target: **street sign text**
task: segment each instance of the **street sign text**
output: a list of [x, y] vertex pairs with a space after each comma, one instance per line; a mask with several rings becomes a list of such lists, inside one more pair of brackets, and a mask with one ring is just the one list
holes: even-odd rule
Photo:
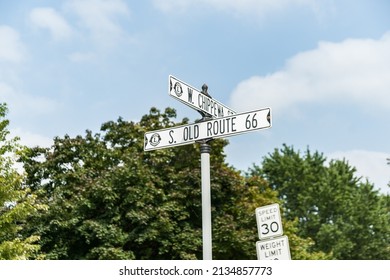
[[170, 75], [169, 78], [169, 93], [173, 98], [177, 99], [187, 105], [214, 118], [221, 118], [237, 113], [225, 105], [198, 90], [182, 81]]
[[258, 110], [225, 117], [181, 126], [171, 127], [156, 131], [146, 132], [145, 135], [144, 149], [145, 151], [165, 148], [189, 144], [205, 139], [220, 138], [244, 133], [255, 130], [263, 129], [271, 127], [271, 109], [268, 108]]
[[256, 249], [259, 261], [260, 260], [289, 260], [291, 259], [289, 246], [288, 237], [286, 236], [282, 236], [280, 237], [271, 239], [263, 241], [257, 241], [256, 245]]

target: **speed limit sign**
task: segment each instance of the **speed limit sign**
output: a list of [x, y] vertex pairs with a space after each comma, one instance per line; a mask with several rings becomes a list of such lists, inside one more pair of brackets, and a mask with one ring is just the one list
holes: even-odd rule
[[283, 235], [283, 231], [280, 212], [279, 204], [272, 204], [265, 206], [256, 208], [256, 218], [258, 229], [259, 239], [261, 240], [270, 238]]

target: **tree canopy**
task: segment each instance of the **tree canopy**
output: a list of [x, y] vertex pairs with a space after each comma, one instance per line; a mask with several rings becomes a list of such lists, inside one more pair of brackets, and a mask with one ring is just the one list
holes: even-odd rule
[[318, 152], [312, 153], [308, 148], [303, 155], [292, 147], [285, 145], [281, 149], [277, 149], [264, 159], [262, 167], [253, 167], [251, 174], [261, 176], [268, 181], [272, 189], [276, 189], [285, 209], [285, 218], [289, 220], [298, 219], [298, 235], [304, 238], [311, 237], [315, 243], [313, 250], [332, 254], [335, 259], [390, 259], [390, 219], [389, 196], [380, 195], [377, 191], [373, 189], [373, 185], [356, 176], [356, 169], [348, 164], [345, 160], [331, 160], [327, 164], [324, 155]]
[[40, 247], [37, 243], [39, 240], [39, 235], [28, 235], [23, 237], [21, 232], [26, 224], [26, 219], [31, 215], [41, 209], [46, 208], [35, 201], [36, 196], [32, 194], [29, 188], [23, 184], [23, 175], [18, 172], [15, 167], [16, 161], [15, 157], [19, 154], [23, 152], [23, 148], [18, 144], [18, 138], [9, 139], [9, 133], [8, 126], [10, 121], [6, 119], [7, 107], [3, 102], [0, 106], [0, 259], [26, 259], [38, 257], [37, 253]]
[[[154, 108], [138, 122], [127, 122], [120, 118], [115, 122], [108, 122], [102, 125], [101, 132], [97, 134], [87, 131], [85, 136], [56, 138], [51, 149], [33, 148], [23, 159], [27, 175], [27, 183], [38, 195], [41, 202], [49, 205], [49, 211], [37, 215], [31, 221], [31, 227], [26, 231], [30, 234], [40, 234], [42, 249], [48, 258], [53, 259], [200, 259], [202, 250], [201, 222], [200, 153], [198, 145], [192, 145], [143, 153], [143, 136], [145, 131], [187, 123], [187, 118], [178, 123], [174, 122], [176, 115], [173, 109], [167, 108], [163, 113]], [[218, 259], [256, 259], [255, 244], [257, 240], [257, 230], [255, 216], [255, 207], [278, 201], [276, 192], [271, 190], [266, 181], [259, 177], [246, 178], [226, 163], [223, 149], [228, 143], [224, 140], [212, 141], [211, 162], [212, 214], [213, 218], [213, 258]], [[300, 244], [296, 244], [297, 252], [306, 252], [312, 241], [301, 239], [307, 246], [303, 249], [299, 249]]]
[[[197, 144], [147, 152], [143, 151], [144, 132], [188, 123], [188, 118], [177, 122], [175, 109], [168, 108], [163, 111], [153, 108], [137, 122], [120, 119], [104, 123], [98, 133], [87, 130], [84, 135], [56, 137], [51, 148], [25, 148], [19, 154], [26, 174], [18, 176], [18, 188], [23, 190], [25, 200], [7, 199], [19, 205], [28, 198], [35, 210], [24, 216], [13, 237], [28, 241], [31, 236], [38, 243], [32, 258], [61, 259], [202, 259], [202, 242], [200, 152]], [[224, 149], [229, 143], [225, 140], [220, 139], [211, 141], [211, 176], [213, 259], [256, 259], [256, 242], [258, 238], [255, 213], [257, 207], [275, 203], [281, 204], [284, 234], [288, 235], [292, 259], [389, 259], [389, 197], [378, 194], [369, 182], [363, 182], [354, 176], [354, 169], [344, 161], [332, 161], [328, 164], [322, 154], [308, 150], [303, 156], [291, 147], [285, 146], [264, 157], [260, 166], [254, 166], [246, 175], [226, 163]], [[12, 182], [11, 178], [6, 178], [6, 182]]]

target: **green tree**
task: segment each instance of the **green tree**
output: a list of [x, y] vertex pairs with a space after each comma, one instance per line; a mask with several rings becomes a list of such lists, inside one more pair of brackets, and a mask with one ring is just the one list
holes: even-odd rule
[[0, 105], [0, 259], [23, 259], [36, 258], [40, 248], [37, 242], [39, 239], [39, 235], [31, 235], [23, 238], [21, 232], [28, 216], [39, 210], [44, 208], [43, 206], [35, 203], [35, 195], [31, 194], [30, 190], [23, 184], [24, 177], [16, 170], [15, 165], [16, 161], [15, 156], [23, 151], [22, 147], [18, 145], [18, 138], [8, 139], [9, 133], [8, 129], [9, 121], [5, 119], [7, 112], [7, 107], [4, 103]]
[[298, 236], [305, 238], [311, 238], [315, 243], [313, 250], [332, 254], [335, 259], [390, 259], [390, 231], [389, 208], [385, 206], [388, 196], [381, 195], [373, 189], [373, 185], [368, 182], [364, 182], [355, 175], [355, 168], [351, 167], [346, 161], [332, 160], [327, 165], [325, 156], [317, 152], [311, 153], [308, 148], [303, 156], [292, 148], [284, 145], [282, 149], [277, 149], [264, 160], [261, 168], [255, 166], [252, 170], [252, 174], [257, 174], [266, 178], [273, 190], [277, 190], [286, 210], [284, 214], [288, 220], [298, 219]]
[[[23, 159], [29, 185], [41, 202], [49, 205], [49, 212], [39, 213], [30, 221], [26, 234], [40, 234], [42, 249], [48, 259], [200, 259], [202, 255], [202, 244], [200, 152], [198, 144], [147, 152], [143, 151], [144, 132], [187, 123], [187, 118], [178, 123], [174, 121], [176, 114], [173, 109], [167, 108], [163, 113], [153, 107], [148, 115], [143, 116], [139, 122], [128, 122], [120, 118], [115, 122], [111, 121], [103, 124], [98, 134], [87, 131], [85, 136], [55, 138], [54, 145], [49, 149], [36, 148], [30, 149]], [[277, 201], [277, 194], [268, 186], [267, 182], [257, 177], [246, 178], [226, 163], [223, 149], [228, 143], [224, 140], [211, 141], [211, 179], [213, 234], [213, 259], [256, 259], [257, 230], [254, 209], [263, 204], [269, 204]], [[296, 244], [297, 251], [303, 251], [311, 246], [301, 248]], [[306, 256], [303, 252], [297, 256]]]

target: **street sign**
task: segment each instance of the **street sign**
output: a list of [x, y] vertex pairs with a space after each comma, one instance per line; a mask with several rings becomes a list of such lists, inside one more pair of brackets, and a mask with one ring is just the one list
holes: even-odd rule
[[252, 131], [271, 127], [271, 108], [265, 108], [258, 110], [229, 116], [200, 122], [192, 124], [166, 128], [161, 130], [146, 132], [144, 138], [144, 151], [154, 150], [183, 145], [194, 143], [201, 140], [219, 138], [240, 134]]
[[289, 245], [288, 238], [287, 236], [282, 236], [275, 238], [271, 239], [262, 241], [257, 241], [256, 246], [256, 248], [258, 260], [291, 260]]
[[258, 229], [259, 239], [261, 240], [274, 237], [283, 235], [283, 231], [280, 212], [279, 205], [277, 204], [273, 204], [265, 206], [256, 208], [255, 212], [256, 214], [256, 218]]
[[218, 101], [182, 81], [179, 80], [171, 75], [169, 75], [169, 94], [176, 99], [193, 108], [200, 112], [206, 113], [208, 115], [214, 118], [219, 118], [228, 116], [236, 114], [236, 112], [224, 105]]

